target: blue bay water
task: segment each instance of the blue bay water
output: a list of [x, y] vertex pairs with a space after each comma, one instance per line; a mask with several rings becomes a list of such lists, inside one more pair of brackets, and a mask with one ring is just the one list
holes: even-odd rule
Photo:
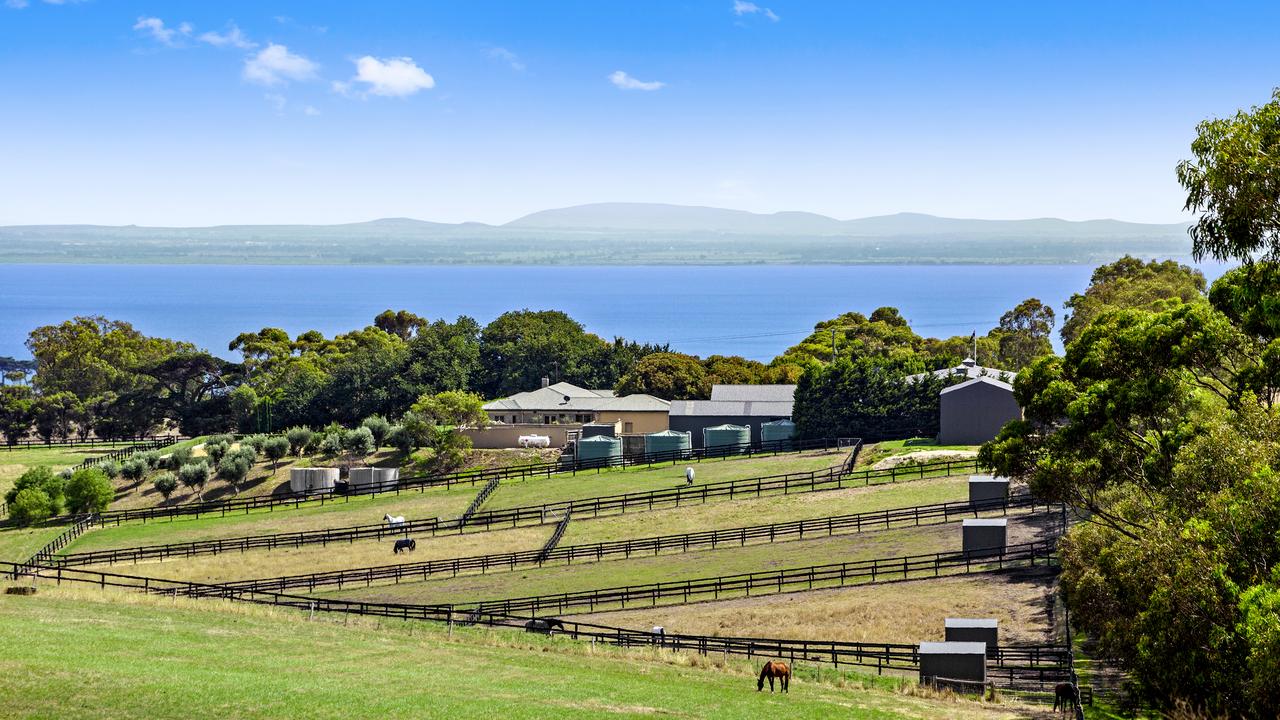
[[[101, 315], [130, 322], [143, 333], [186, 340], [228, 358], [227, 345], [238, 333], [276, 326], [294, 334], [315, 328], [328, 336], [366, 326], [383, 309], [407, 309], [430, 319], [470, 315], [484, 324], [504, 311], [523, 308], [564, 310], [599, 336], [669, 343], [677, 350], [701, 355], [734, 353], [765, 362], [805, 336], [817, 322], [851, 310], [866, 313], [885, 305], [898, 307], [920, 335], [943, 337], [987, 332], [1005, 311], [1027, 297], [1037, 297], [1061, 314], [1063, 301], [1086, 287], [1092, 268], [1084, 265], [774, 266], [583, 267], [579, 266], [345, 266], [51, 265], [0, 265], [0, 355], [30, 357], [23, 344], [31, 329], [82, 315]], [[1211, 280], [1221, 274], [1222, 267], [1204, 267]]]

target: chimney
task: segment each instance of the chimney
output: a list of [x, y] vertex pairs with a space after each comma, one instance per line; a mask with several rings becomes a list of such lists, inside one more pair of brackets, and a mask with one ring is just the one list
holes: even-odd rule
[[550, 383], [549, 377], [543, 376], [541, 379], [541, 387], [544, 388], [548, 387]]

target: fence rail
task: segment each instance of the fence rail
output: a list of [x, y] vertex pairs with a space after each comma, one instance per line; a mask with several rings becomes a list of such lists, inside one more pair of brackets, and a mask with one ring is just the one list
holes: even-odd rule
[[86, 459], [77, 465], [76, 469], [86, 468], [110, 460], [119, 460], [130, 456], [136, 453], [162, 449], [177, 443], [182, 440], [175, 437], [171, 438], [150, 440], [137, 443], [121, 449], [115, 450], [106, 454]]
[[114, 438], [69, 438], [57, 441], [31, 440], [19, 440], [0, 445], [0, 449], [9, 451], [39, 448], [51, 449], [55, 448], [112, 447], [123, 445], [166, 440], [177, 442], [190, 438], [179, 435], [140, 435]]
[[[224, 586], [97, 572], [78, 568], [31, 566], [0, 561], [0, 570], [12, 578], [36, 578], [57, 583], [72, 582], [162, 595], [218, 597], [234, 601], [315, 611], [399, 619], [475, 624], [525, 630], [535, 616], [489, 611], [459, 611], [459, 606], [399, 604], [330, 599], [256, 591], [246, 591]], [[628, 628], [563, 620], [555, 633], [580, 641], [600, 642], [621, 647], [654, 647], [694, 653], [776, 658], [833, 665], [873, 667], [878, 670], [914, 671], [919, 669], [918, 649], [916, 645], [673, 634], [658, 634]], [[995, 681], [1025, 689], [1034, 682], [1050, 687], [1069, 675], [1070, 654], [1066, 647], [1051, 645], [1005, 646], [994, 647], [988, 654], [988, 675]]]
[[[321, 530], [249, 536], [142, 546], [61, 555], [54, 559], [58, 564], [77, 565], [126, 562], [283, 547], [355, 541], [361, 539], [378, 539], [412, 533], [434, 535], [450, 532], [477, 531], [551, 523], [567, 511], [579, 518], [656, 509], [660, 507], [705, 503], [714, 498], [733, 499], [766, 495], [817, 492], [882, 482], [895, 482], [901, 477], [944, 476], [977, 469], [976, 460], [963, 460], [843, 474], [838, 468], [633, 493], [586, 498], [475, 513], [469, 518], [409, 520], [393, 527], [383, 523]], [[96, 524], [105, 525], [109, 521], [99, 518]]]
[[346, 502], [358, 497], [414, 491], [419, 492], [428, 489], [485, 483], [491, 480], [526, 480], [563, 474], [615, 468], [721, 459], [836, 449], [838, 442], [832, 438], [804, 441], [783, 441], [727, 446], [720, 448], [673, 451], [620, 458], [576, 462], [571, 461], [423, 476], [401, 478], [394, 488], [376, 487], [349, 491], [341, 494], [281, 493], [265, 496], [200, 502], [167, 507], [106, 511], [101, 514], [103, 524], [153, 520], [228, 513], [301, 506], [308, 503]]
[[93, 525], [95, 518], [91, 513], [83, 516], [74, 524], [65, 530], [39, 550], [27, 561], [27, 565], [43, 565], [52, 561], [58, 551], [70, 544], [86, 530]]
[[[241, 590], [281, 592], [291, 588], [306, 588], [309, 592], [321, 587], [369, 586], [375, 582], [389, 581], [397, 583], [428, 579], [432, 576], [514, 570], [518, 567], [603, 561], [607, 558], [625, 558], [687, 552], [694, 550], [828, 536], [882, 529], [894, 526], [916, 526], [949, 521], [956, 517], [995, 513], [1007, 514], [1011, 510], [1043, 508], [1047, 511], [1058, 512], [1053, 506], [1025, 495], [1004, 502], [996, 501], [975, 505], [964, 502], [943, 503], [827, 517], [688, 533], [557, 547], [549, 542], [544, 550], [512, 552], [442, 559], [230, 582], [221, 584]], [[568, 515], [556, 529], [567, 523]]]
[[646, 607], [657, 606], [661, 600], [676, 600], [682, 604], [700, 600], [717, 600], [727, 597], [749, 596], [754, 592], [773, 593], [908, 579], [925, 575], [934, 576], [962, 574], [1036, 565], [1042, 559], [1047, 567], [1055, 561], [1055, 542], [1031, 542], [1007, 546], [1001, 550], [966, 551], [904, 556], [667, 582], [454, 604], [454, 610], [473, 610], [506, 614], [579, 611], [594, 612], [601, 608], [622, 609], [639, 604]]

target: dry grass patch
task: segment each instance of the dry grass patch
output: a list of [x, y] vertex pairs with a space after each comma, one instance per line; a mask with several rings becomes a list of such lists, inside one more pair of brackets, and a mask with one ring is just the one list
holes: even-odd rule
[[675, 606], [573, 616], [578, 621], [641, 628], [663, 625], [668, 632], [720, 636], [753, 636], [857, 642], [913, 643], [944, 640], [943, 621], [946, 617], [998, 618], [1003, 643], [1047, 643], [1055, 640], [1048, 612], [1055, 583], [1053, 575], [1031, 571], [919, 580]]

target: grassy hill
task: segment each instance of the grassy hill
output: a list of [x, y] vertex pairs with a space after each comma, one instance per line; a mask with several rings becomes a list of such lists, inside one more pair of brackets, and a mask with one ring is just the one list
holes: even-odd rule
[[239, 718], [272, 719], [376, 717], [467, 718], [636, 718], [663, 715], [685, 718], [846, 718], [853, 720], [924, 718], [991, 719], [1033, 716], [1027, 708], [919, 694], [912, 681], [872, 677], [800, 668], [789, 695], [757, 693], [752, 664], [657, 651], [624, 651], [509, 631], [459, 629], [451, 636], [437, 625], [305, 616], [282, 610], [169, 600], [88, 590], [42, 588], [36, 597], [0, 596], [0, 703], [6, 717], [185, 718]]

